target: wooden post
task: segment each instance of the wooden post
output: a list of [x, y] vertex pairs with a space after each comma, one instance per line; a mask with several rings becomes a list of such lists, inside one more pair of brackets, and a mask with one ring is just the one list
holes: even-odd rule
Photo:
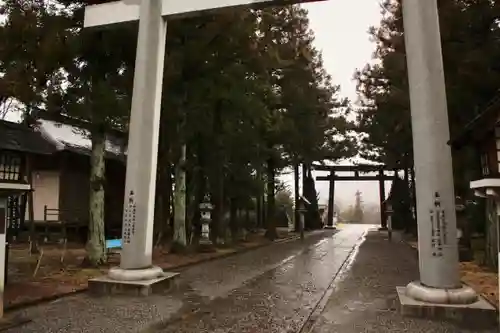
[[387, 224], [385, 206], [385, 187], [384, 172], [383, 170], [379, 170], [379, 190], [380, 208], [381, 228], [382, 229], [387, 229]]
[[302, 166], [302, 196], [306, 197], [305, 196], [306, 178], [307, 174], [307, 167], [305, 163], [303, 161]]
[[30, 185], [31, 189], [27, 194], [28, 198], [28, 217], [30, 222], [29, 227], [29, 251], [30, 255], [39, 253], [37, 238], [36, 233], [34, 213], [34, 188], [33, 183], [34, 185], [33, 176], [33, 160], [31, 156], [27, 154], [26, 158], [27, 180]]
[[257, 228], [261, 228], [262, 224], [262, 202], [261, 195], [257, 195], [255, 199], [256, 199], [256, 206], [255, 213], [256, 223], [255, 227]]
[[330, 174], [329, 179], [330, 177], [329, 192], [328, 209], [327, 220], [327, 228], [333, 228], [334, 208], [334, 204], [335, 184], [335, 172], [331, 170]]

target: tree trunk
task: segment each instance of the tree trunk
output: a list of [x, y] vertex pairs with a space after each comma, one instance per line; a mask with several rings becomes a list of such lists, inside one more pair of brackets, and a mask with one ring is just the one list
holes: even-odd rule
[[167, 158], [164, 157], [159, 160], [156, 192], [155, 205], [154, 230], [155, 233], [156, 245], [164, 242], [170, 230], [170, 211], [172, 191], [171, 166]]
[[174, 221], [173, 244], [174, 251], [183, 251], [187, 247], [186, 226], [186, 169], [185, 171], [186, 163], [186, 146], [184, 143], [181, 147], [179, 160], [176, 167], [175, 174], [175, 181], [174, 204], [175, 210]]
[[105, 243], [105, 223], [104, 219], [105, 209], [105, 192], [104, 188], [105, 174], [105, 134], [99, 130], [92, 133], [91, 171], [90, 176], [90, 193], [89, 224], [89, 232], [87, 244], [87, 260], [90, 265], [98, 266], [107, 262]]
[[200, 205], [203, 201], [206, 193], [206, 185], [205, 176], [202, 168], [198, 168], [200, 169], [196, 172], [196, 189], [194, 203], [193, 228], [193, 235], [192, 239], [194, 244], [198, 244], [199, 240], [201, 237], [201, 216]]
[[[34, 202], [33, 197], [34, 191], [30, 191], [27, 195], [28, 207], [28, 217], [30, 222], [29, 229], [30, 254], [38, 254], [39, 252], [36, 231], [35, 227], [34, 214]], [[33, 190], [33, 169], [31, 156], [27, 155], [27, 174], [28, 182]]]
[[262, 176], [261, 166], [259, 165], [257, 170], [256, 171], [257, 182], [259, 186], [261, 192], [259, 194], [256, 198], [256, 227], [259, 228], [264, 228], [265, 223], [264, 208], [264, 197], [263, 193], [265, 192], [261, 186], [263, 177]]
[[275, 195], [275, 179], [274, 160], [270, 157], [267, 162], [267, 216], [266, 231], [265, 236], [270, 240], [274, 240], [278, 237], [276, 227], [276, 218]]
[[224, 161], [222, 135], [221, 134], [223, 129], [222, 122], [222, 116], [221, 103], [219, 101], [214, 113], [213, 133], [214, 137], [213, 166], [211, 186], [212, 206], [213, 204], [212, 220], [210, 230], [211, 230], [210, 234], [213, 244], [217, 244], [219, 238], [225, 239], [224, 220]]
[[299, 170], [299, 165], [297, 162], [294, 166], [294, 202], [294, 226], [295, 232], [300, 232], [300, 213], [298, 209], [299, 207], [299, 197], [300, 199], [299, 186], [300, 179]]
[[[221, 228], [224, 216], [223, 211], [224, 213], [223, 203], [222, 186], [219, 184], [216, 185], [214, 184], [211, 195], [213, 208], [211, 226], [211, 239], [214, 244], [217, 244], [218, 238], [222, 233]], [[215, 181], [219, 183], [217, 179]]]
[[155, 205], [154, 227], [155, 245], [159, 245], [165, 242], [171, 235], [171, 227], [170, 223], [171, 217], [172, 178], [172, 173], [170, 149], [170, 143], [168, 133], [168, 127], [166, 122], [162, 118], [162, 123], [160, 124], [159, 145], [158, 156], [157, 179]]
[[238, 218], [237, 214], [238, 208], [237, 204], [237, 200], [235, 197], [231, 197], [230, 200], [230, 207], [229, 226], [230, 228], [232, 241], [235, 242], [238, 240], [238, 227], [237, 218]]
[[255, 208], [255, 223], [254, 228], [258, 229], [263, 227], [263, 215], [262, 210], [263, 212], [262, 201], [262, 197], [263, 196], [259, 195], [255, 198], [256, 203]]
[[248, 232], [251, 229], [250, 224], [250, 209], [247, 207], [245, 210], [245, 225]]
[[305, 196], [305, 190], [307, 186], [306, 184], [307, 182], [307, 165], [304, 161], [302, 164], [302, 196], [306, 197]]
[[192, 168], [189, 168], [186, 162], [185, 179], [186, 188], [185, 195], [185, 228], [187, 244], [189, 245], [191, 243], [192, 235], [192, 228], [193, 218], [195, 213], [194, 209], [195, 201], [195, 190], [196, 192], [195, 185], [196, 179]]

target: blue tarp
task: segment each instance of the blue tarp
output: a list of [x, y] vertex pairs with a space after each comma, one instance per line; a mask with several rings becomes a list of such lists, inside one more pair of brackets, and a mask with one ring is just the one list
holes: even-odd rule
[[106, 248], [108, 249], [117, 248], [121, 248], [122, 246], [122, 240], [120, 239], [113, 239], [111, 240], [106, 240]]

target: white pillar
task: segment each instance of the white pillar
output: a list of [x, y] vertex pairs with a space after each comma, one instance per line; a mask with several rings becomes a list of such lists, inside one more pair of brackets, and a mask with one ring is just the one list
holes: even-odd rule
[[131, 112], [128, 147], [124, 209], [122, 237], [122, 249], [120, 267], [110, 270], [109, 277], [119, 280], [141, 280], [154, 278], [162, 274], [161, 268], [152, 267], [152, 248], [155, 193], [160, 115], [166, 36], [166, 22], [161, 15], [161, 0], [141, 0], [140, 5], [140, 15]]
[[476, 297], [473, 291], [468, 288], [462, 288], [458, 265], [458, 251], [456, 235], [456, 220], [451, 150], [447, 143], [449, 139], [449, 129], [444, 74], [442, 58], [437, 0], [404, 0], [403, 7], [406, 51], [410, 92], [417, 207], [418, 222], [420, 278], [420, 282], [411, 283], [407, 288], [407, 295], [419, 300], [440, 303], [469, 303], [475, 301]]

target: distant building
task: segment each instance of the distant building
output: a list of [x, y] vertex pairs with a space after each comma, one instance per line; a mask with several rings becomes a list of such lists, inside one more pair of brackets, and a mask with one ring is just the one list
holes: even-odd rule
[[[60, 122], [44, 119], [39, 119], [30, 126], [0, 120], [0, 149], [6, 149], [30, 152], [28, 156], [32, 172], [33, 202], [34, 220], [64, 220], [73, 222], [88, 223], [90, 186], [90, 164], [91, 142], [87, 131], [81, 128]], [[116, 137], [108, 135], [106, 145], [105, 221], [108, 227], [113, 225], [120, 226], [122, 217], [125, 177], [125, 141]], [[46, 214], [47, 209], [58, 212], [58, 214]], [[29, 210], [25, 208], [25, 219], [29, 219], [28, 214]], [[42, 148], [34, 150], [29, 147], [36, 146]]]

